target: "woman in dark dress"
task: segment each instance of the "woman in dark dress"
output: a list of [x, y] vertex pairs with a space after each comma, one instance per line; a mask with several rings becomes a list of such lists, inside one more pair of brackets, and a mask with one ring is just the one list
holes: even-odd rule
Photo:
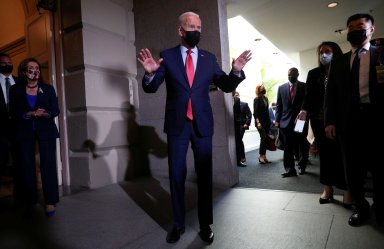
[[271, 122], [269, 116], [269, 102], [267, 97], [265, 96], [266, 92], [264, 85], [258, 85], [256, 88], [256, 96], [254, 100], [253, 108], [254, 112], [253, 114], [255, 121], [255, 125], [260, 135], [259, 160], [259, 164], [265, 164], [269, 162], [266, 156], [267, 144], [267, 137], [269, 133]]
[[330, 68], [331, 61], [342, 55], [343, 53], [339, 46], [336, 43], [328, 41], [323, 41], [317, 48], [319, 66], [309, 71], [308, 74], [306, 84], [306, 93], [302, 107], [302, 109], [298, 116], [298, 119], [305, 120], [309, 119], [319, 151], [320, 169], [320, 181], [323, 185], [323, 192], [319, 199], [319, 203], [322, 204], [328, 203], [333, 201], [333, 186], [345, 190], [344, 193], [343, 203], [345, 208], [351, 208], [351, 198], [347, 190], [340, 148], [336, 141], [328, 139], [325, 134], [324, 121], [324, 96]]
[[44, 198], [46, 215], [50, 216], [54, 215], [56, 203], [59, 203], [59, 194], [57, 168], [56, 161], [56, 139], [60, 136], [54, 120], [59, 115], [59, 111], [56, 93], [53, 86], [42, 82], [40, 70], [40, 65], [36, 59], [32, 58], [27, 58], [20, 63], [18, 71], [19, 84], [13, 85], [10, 89], [10, 112], [15, 124], [16, 134], [16, 146], [19, 157], [18, 162], [17, 177], [21, 186], [18, 186], [21, 192], [20, 198], [27, 206], [31, 206], [37, 203], [38, 198], [35, 155], [36, 151], [36, 146], [38, 146], [41, 178], [43, 194]]

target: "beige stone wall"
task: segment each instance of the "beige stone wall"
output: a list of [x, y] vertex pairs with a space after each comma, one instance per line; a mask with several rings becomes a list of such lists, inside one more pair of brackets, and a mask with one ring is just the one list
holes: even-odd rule
[[68, 133], [68, 139], [70, 182], [72, 186], [95, 188], [124, 180], [128, 162], [128, 141], [127, 137], [128, 123], [128, 111], [131, 105], [135, 106], [134, 90], [136, 70], [134, 25], [131, 0], [69, 0], [62, 1], [63, 49], [64, 72], [66, 107], [66, 122]]

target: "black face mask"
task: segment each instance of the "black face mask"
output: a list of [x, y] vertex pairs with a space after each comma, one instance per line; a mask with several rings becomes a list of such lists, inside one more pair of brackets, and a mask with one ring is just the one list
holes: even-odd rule
[[185, 35], [184, 40], [189, 46], [193, 48], [194, 47], [199, 43], [200, 39], [200, 32], [198, 31], [185, 31]]
[[13, 65], [3, 65], [5, 66], [0, 66], [0, 73], [4, 74], [8, 74], [12, 73], [13, 69]]
[[259, 92], [262, 94], [266, 94], [266, 90], [264, 89], [261, 91]]
[[360, 29], [362, 30], [354, 30], [348, 33], [347, 36], [347, 41], [348, 41], [353, 45], [360, 45], [364, 42], [367, 37], [366, 34], [366, 30], [364, 29]]

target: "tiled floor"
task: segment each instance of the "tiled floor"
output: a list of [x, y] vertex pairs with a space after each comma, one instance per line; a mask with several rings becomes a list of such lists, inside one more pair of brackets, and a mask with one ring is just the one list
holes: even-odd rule
[[[347, 221], [352, 212], [341, 207], [342, 196], [336, 195], [336, 203], [322, 205], [318, 203], [319, 193], [312, 194], [300, 192], [236, 187], [224, 191], [214, 190], [214, 223], [212, 227], [215, 234], [214, 244], [207, 245], [199, 239], [196, 209], [196, 189], [194, 183], [186, 182], [186, 205], [187, 209], [186, 232], [176, 244], [166, 244], [165, 237], [170, 226], [171, 214], [168, 179], [156, 179], [150, 178], [116, 184], [94, 190], [83, 191], [62, 197], [55, 216], [51, 218], [45, 217], [43, 208], [38, 204], [31, 212], [25, 214], [20, 210], [16, 209], [11, 196], [12, 188], [11, 179], [5, 178], [4, 184], [0, 189], [0, 249], [134, 249], [176, 248], [185, 249], [211, 248], [218, 249], [341, 249], [384, 249], [384, 228], [377, 226], [373, 216], [369, 223], [361, 227], [355, 228], [348, 225]], [[256, 170], [256, 166], [249, 165], [246, 170]]]
[[[338, 203], [321, 205], [318, 202], [318, 194], [271, 190], [236, 188], [232, 188], [217, 195], [214, 200], [214, 223], [212, 227], [215, 233], [215, 241], [209, 246], [202, 242], [197, 234], [198, 228], [196, 210], [193, 206], [195, 195], [194, 184], [187, 184], [188, 199], [187, 204], [190, 208], [186, 222], [186, 232], [177, 243], [170, 245], [165, 242], [166, 231], [170, 226], [163, 221], [169, 220], [169, 194], [149, 195], [151, 182], [142, 181], [133, 192], [127, 191], [127, 184], [113, 185], [95, 190], [86, 191], [63, 197], [58, 207], [57, 214], [52, 218], [45, 218], [42, 207], [36, 206], [33, 214], [27, 217], [21, 216], [11, 209], [4, 208], [7, 204], [2, 203], [3, 220], [0, 232], [0, 248], [18, 248], [86, 249], [175, 248], [191, 249], [198, 248], [236, 249], [296, 249], [300, 248], [337, 249], [382, 249], [384, 245], [384, 229], [377, 227], [373, 219], [366, 225], [356, 228], [348, 226], [347, 220], [351, 213]], [[157, 184], [167, 190], [166, 181]], [[341, 196], [335, 196], [341, 202]]]

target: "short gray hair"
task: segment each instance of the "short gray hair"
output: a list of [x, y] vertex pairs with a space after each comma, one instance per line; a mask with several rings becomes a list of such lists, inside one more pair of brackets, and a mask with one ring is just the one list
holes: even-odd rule
[[178, 19], [180, 27], [183, 23], [184, 21], [184, 19], [187, 15], [188, 16], [194, 16], [198, 17], [200, 16], [196, 13], [192, 12], [186, 12], [182, 14], [181, 14]]

